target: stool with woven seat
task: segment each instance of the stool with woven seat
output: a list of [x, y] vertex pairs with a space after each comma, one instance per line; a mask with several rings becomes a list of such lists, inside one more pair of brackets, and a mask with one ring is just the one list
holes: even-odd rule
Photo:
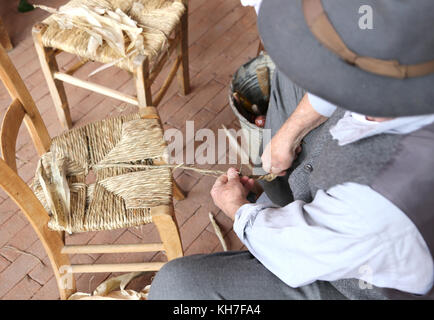
[[[165, 262], [149, 262], [113, 264], [71, 265], [67, 254], [144, 252], [165, 251], [168, 260], [183, 256], [182, 248], [172, 202], [172, 196], [180, 200], [184, 197], [173, 180], [171, 170], [163, 165], [167, 162], [167, 149], [156, 107], [141, 107], [139, 112], [98, 121], [66, 132], [51, 139], [33, 100], [3, 47], [0, 44], [0, 76], [13, 100], [4, 117], [0, 133], [2, 157], [0, 161], [0, 185], [22, 210], [41, 240], [51, 262], [62, 300], [75, 291], [75, 284], [70, 274], [84, 272], [123, 272], [159, 270]], [[77, 245], [65, 245], [65, 233], [108, 230], [138, 226], [151, 222], [156, 225], [161, 241], [157, 243]], [[31, 188], [18, 176], [15, 151], [19, 128], [24, 120], [40, 158]]]
[[[33, 29], [34, 44], [60, 121], [64, 128], [72, 128], [71, 118], [63, 83], [64, 82], [86, 89], [138, 106], [157, 106], [161, 101], [177, 72], [181, 93], [185, 95], [189, 93], [190, 89], [188, 61], [188, 21], [187, 0], [72, 0], [63, 6], [66, 17], [69, 9], [94, 8], [90, 13], [108, 11], [104, 16], [111, 18], [97, 31], [101, 33], [96, 34], [86, 26], [81, 29], [77, 26], [64, 25], [70, 23], [60, 20], [59, 14], [55, 13], [42, 22], [35, 25]], [[88, 61], [94, 61], [119, 67], [133, 74], [137, 97], [129, 95], [93, 82], [82, 80], [72, 75]], [[168, 60], [171, 53], [176, 50], [177, 55], [169, 74], [154, 98], [151, 95], [150, 87]], [[56, 60], [56, 55], [62, 51], [76, 55], [81, 60], [65, 72], [60, 72]], [[113, 44], [108, 42], [109, 37], [114, 37], [107, 28], [112, 27], [117, 31], [116, 19], [123, 23], [122, 33], [140, 40], [129, 44], [130, 38], [126, 37], [125, 42]], [[132, 46], [137, 43], [141, 44], [139, 50], [132, 50]], [[139, 29], [130, 27], [131, 25], [140, 27], [140, 34], [132, 34]]]

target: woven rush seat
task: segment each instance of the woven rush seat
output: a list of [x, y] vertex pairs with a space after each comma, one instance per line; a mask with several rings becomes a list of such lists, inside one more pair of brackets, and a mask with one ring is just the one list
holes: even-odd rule
[[[72, 7], [102, 2], [110, 7], [113, 11], [118, 8], [137, 22], [143, 28], [144, 50], [141, 54], [147, 57], [151, 71], [153, 66], [167, 47], [170, 35], [179, 23], [181, 17], [187, 8], [180, 2], [171, 0], [73, 0], [64, 5]], [[133, 62], [134, 58], [138, 53], [134, 53], [127, 58], [123, 57], [105, 42], [94, 52], [88, 52], [89, 33], [74, 27], [68, 29], [62, 28], [51, 16], [42, 22], [48, 26], [42, 36], [42, 41], [44, 46], [59, 49], [66, 52], [77, 55], [83, 59], [105, 63], [112, 63], [116, 61], [115, 65], [128, 71], [133, 72], [134, 68]]]
[[[106, 230], [142, 225], [152, 221], [151, 207], [172, 204], [172, 178], [170, 169], [161, 167], [147, 168], [128, 167], [129, 164], [151, 165], [155, 161], [167, 161], [167, 150], [163, 137], [163, 132], [157, 119], [141, 119], [139, 113], [129, 115], [111, 118], [89, 124], [80, 128], [73, 129], [52, 139], [50, 150], [41, 157], [33, 183], [33, 190], [50, 215], [49, 228], [59, 231], [65, 231], [69, 233]], [[95, 181], [88, 181], [91, 177]]]

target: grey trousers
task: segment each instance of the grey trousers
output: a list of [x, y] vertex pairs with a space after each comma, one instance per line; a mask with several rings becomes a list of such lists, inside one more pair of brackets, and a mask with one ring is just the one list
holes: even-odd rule
[[227, 300], [265, 300], [269, 299], [278, 300], [284, 299], [295, 300], [318, 299], [347, 299], [328, 282], [318, 281], [309, 285], [298, 288], [292, 288], [283, 282], [266, 268], [247, 251], [232, 251], [205, 255], [193, 255], [173, 260], [164, 265], [152, 282], [149, 299], [172, 300], [195, 300], [199, 299], [210, 300], [220, 299]]

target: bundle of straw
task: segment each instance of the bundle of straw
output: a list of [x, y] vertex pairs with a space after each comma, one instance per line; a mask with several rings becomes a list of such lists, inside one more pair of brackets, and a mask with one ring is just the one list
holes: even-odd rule
[[52, 13], [51, 18], [63, 29], [69, 29], [76, 28], [84, 31], [89, 34], [89, 40], [87, 46], [88, 54], [96, 54], [97, 48], [103, 45], [104, 40], [116, 53], [125, 58], [135, 53], [143, 53], [144, 49], [142, 32], [143, 28], [139, 27], [137, 22], [131, 18], [119, 8], [112, 8], [112, 5], [107, 0], [89, 0], [85, 3], [72, 2], [57, 9], [48, 7], [43, 5], [35, 5], [35, 6], [48, 12]]

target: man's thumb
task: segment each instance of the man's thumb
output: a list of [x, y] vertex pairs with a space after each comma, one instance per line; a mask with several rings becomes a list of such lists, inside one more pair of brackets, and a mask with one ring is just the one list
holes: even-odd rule
[[233, 179], [239, 180], [239, 175], [235, 168], [229, 168], [227, 172], [228, 181], [229, 180], [235, 180]]

